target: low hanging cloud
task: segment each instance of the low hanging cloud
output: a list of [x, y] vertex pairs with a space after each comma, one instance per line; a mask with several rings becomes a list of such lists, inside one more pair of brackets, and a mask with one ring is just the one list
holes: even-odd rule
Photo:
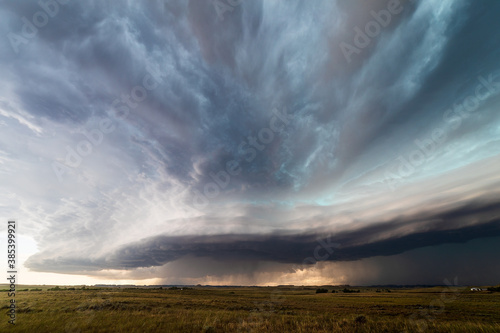
[[413, 216], [379, 224], [374, 224], [354, 230], [339, 232], [325, 237], [325, 233], [317, 234], [287, 235], [278, 233], [261, 235], [235, 234], [223, 234], [195, 236], [157, 236], [127, 245], [103, 257], [93, 259], [80, 257], [67, 258], [63, 257], [44, 259], [43, 253], [32, 257], [27, 266], [43, 271], [48, 267], [50, 271], [69, 272], [76, 270], [129, 269], [158, 266], [187, 257], [202, 257], [220, 260], [249, 262], [262, 261], [308, 265], [321, 261], [351, 261], [380, 256], [391, 256], [415, 249], [449, 243], [464, 243], [479, 238], [500, 236], [500, 202], [470, 202], [463, 206], [431, 216]]
[[[1, 206], [6, 216], [18, 216], [24, 233], [35, 238], [39, 251], [24, 264], [32, 270], [104, 277], [160, 278], [169, 281], [229, 282], [250, 284], [277, 281], [324, 281], [334, 267], [347, 273], [335, 281], [365, 283], [401, 280], [422, 283], [439, 280], [443, 274], [460, 274], [478, 282], [481, 274], [464, 269], [458, 260], [434, 275], [410, 269], [416, 276], [392, 274], [391, 263], [415, 262], [418, 267], [436, 266], [421, 258], [456, 247], [460, 253], [476, 253], [478, 241], [498, 238], [500, 142], [500, 74], [498, 60], [497, 2], [376, 0], [364, 3], [280, 1], [219, 2], [175, 0], [120, 4], [91, 1], [80, 3], [51, 2], [50, 10], [36, 2], [7, 2], [1, 9], [0, 69], [3, 76], [0, 86], [0, 152]], [[314, 255], [320, 241], [339, 245], [315, 266], [310, 259], [303, 272], [295, 267]], [[186, 268], [192, 261], [207, 270], [213, 263], [218, 269], [185, 273], [173, 273], [171, 267]], [[378, 273], [361, 279], [354, 274], [376, 268]], [[499, 276], [485, 268], [483, 276]]]

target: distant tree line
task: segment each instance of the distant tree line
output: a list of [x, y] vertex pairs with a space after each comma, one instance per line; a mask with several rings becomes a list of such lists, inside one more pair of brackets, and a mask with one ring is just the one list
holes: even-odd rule
[[[360, 293], [360, 290], [357, 290], [345, 288], [342, 290], [340, 290], [344, 293]], [[329, 291], [328, 289], [322, 288], [318, 288], [317, 290], [316, 288], [316, 293], [328, 293]], [[332, 290], [332, 293], [336, 293], [337, 292], [336, 290]]]
[[342, 291], [342, 292], [347, 293], [360, 293], [360, 290], [357, 290], [344, 288]]

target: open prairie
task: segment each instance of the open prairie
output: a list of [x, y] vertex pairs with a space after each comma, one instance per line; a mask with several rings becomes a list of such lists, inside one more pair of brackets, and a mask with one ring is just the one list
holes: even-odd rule
[[328, 293], [317, 293], [316, 287], [223, 287], [163, 288], [94, 288], [56, 288], [45, 286], [19, 286], [16, 295], [16, 325], [8, 324], [9, 298], [6, 292], [1, 292], [0, 299], [2, 317], [0, 331], [21, 332], [500, 332], [500, 293], [487, 291], [473, 292], [464, 287], [402, 288], [388, 288], [324, 287]]

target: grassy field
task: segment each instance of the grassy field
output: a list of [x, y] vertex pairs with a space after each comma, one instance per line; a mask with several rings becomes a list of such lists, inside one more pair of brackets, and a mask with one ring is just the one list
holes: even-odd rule
[[292, 287], [236, 288], [216, 288], [202, 287], [181, 290], [157, 289], [134, 289], [102, 288], [67, 290], [51, 290], [46, 286], [17, 286], [18, 290], [29, 289], [16, 292], [16, 325], [9, 324], [7, 315], [9, 298], [6, 291], [1, 292], [0, 301], [2, 316], [0, 323], [0, 332], [251, 332], [500, 332], [500, 293], [482, 292], [471, 292], [468, 288], [448, 287], [438, 287], [423, 289], [397, 289], [355, 288], [361, 292], [342, 292], [342, 288], [322, 287], [328, 289], [329, 293], [317, 293], [315, 288]]

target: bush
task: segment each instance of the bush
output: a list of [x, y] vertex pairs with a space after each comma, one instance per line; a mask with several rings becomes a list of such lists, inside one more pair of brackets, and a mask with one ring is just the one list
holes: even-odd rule
[[48, 291], [57, 291], [66, 290], [66, 288], [63, 289], [58, 286], [57, 286], [53, 288], [49, 288]]
[[328, 293], [328, 289], [318, 288], [320, 289], [316, 289], [316, 293]]
[[343, 291], [345, 293], [358, 293], [361, 291], [359, 290], [355, 290], [344, 288]]

